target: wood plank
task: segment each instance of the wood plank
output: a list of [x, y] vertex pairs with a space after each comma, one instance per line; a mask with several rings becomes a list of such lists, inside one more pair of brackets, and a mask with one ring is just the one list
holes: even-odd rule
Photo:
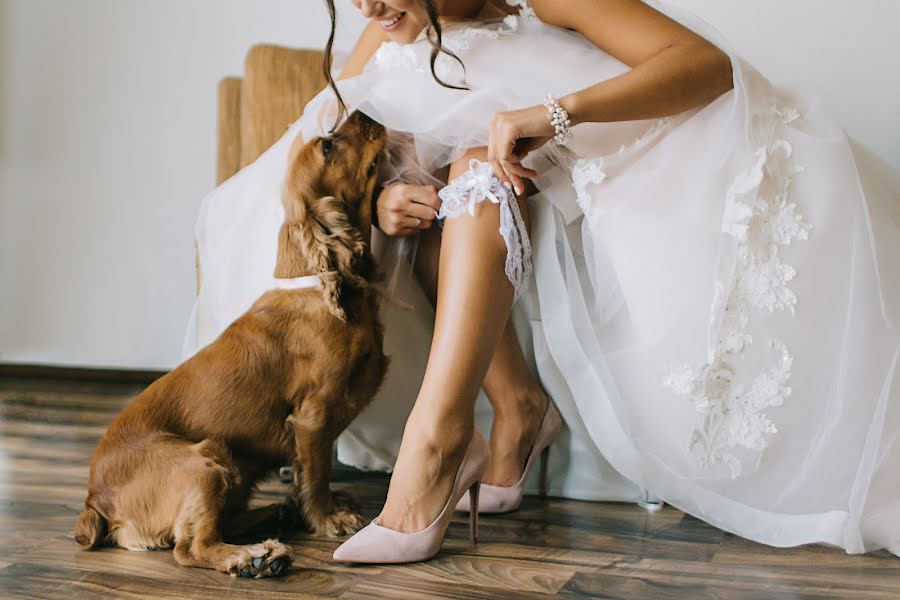
[[544, 592], [526, 592], [497, 588], [462, 585], [454, 578], [439, 582], [431, 580], [422, 580], [396, 569], [381, 574], [377, 577], [367, 577], [339, 596], [343, 600], [383, 599], [388, 600], [421, 600], [425, 598], [432, 599], [461, 600], [531, 600], [546, 599], [549, 595]]
[[[714, 599], [761, 600], [831, 598], [900, 598], [900, 559], [883, 552], [851, 557], [836, 549], [817, 546], [775, 549], [735, 537], [672, 508], [651, 514], [631, 504], [582, 502], [528, 497], [515, 514], [482, 516], [478, 545], [468, 543], [467, 515], [455, 514], [440, 553], [429, 562], [406, 565], [353, 565], [333, 563], [331, 555], [340, 542], [301, 530], [283, 532], [279, 539], [295, 548], [295, 563], [286, 577], [275, 580], [239, 580], [213, 571], [178, 567], [170, 551], [141, 553], [115, 549], [83, 552], [70, 535], [84, 502], [89, 461], [106, 424], [137, 390], [132, 386], [72, 381], [69, 391], [63, 382], [0, 380], [0, 576], [0, 598], [249, 598], [439, 598], [470, 599], [541, 598]], [[372, 519], [382, 508], [389, 475], [336, 470], [332, 487], [353, 493], [365, 518]], [[256, 506], [282, 500], [289, 487], [275, 479], [263, 483], [252, 503]], [[268, 537], [261, 532], [247, 542]]]
[[850, 555], [825, 546], [813, 545], [790, 548], [767, 548], [765, 552], [759, 552], [760, 544], [730, 534], [726, 534], [713, 560], [716, 564], [745, 564], [747, 555], [752, 555], [754, 564], [760, 567], [767, 566], [790, 566], [800, 568], [847, 568], [884, 569], [892, 571], [896, 577], [900, 577], [900, 559], [884, 551], [862, 554]]
[[[157, 573], [144, 576], [129, 574], [77, 570], [69, 568], [49, 567], [14, 564], [0, 572], [0, 586], [5, 598], [20, 598], [48, 600], [61, 600], [105, 598], [144, 600], [149, 597], [166, 600], [202, 599], [219, 600], [244, 600], [251, 596], [255, 599], [296, 600], [316, 599], [330, 597], [335, 585], [342, 589], [353, 580], [332, 581], [332, 577], [315, 573], [295, 573], [279, 579], [248, 579], [233, 577], [205, 569], [180, 569], [173, 565], [164, 569], [170, 573], [180, 571], [191, 572], [191, 581], [174, 581]], [[328, 590], [328, 595], [316, 594], [318, 588]]]
[[[635, 561], [623, 561], [592, 572], [582, 572], [574, 576], [567, 585], [567, 592], [609, 593], [603, 590], [610, 586], [627, 588], [634, 597], [653, 597], [641, 592], [645, 587], [675, 589], [681, 594], [699, 595], [700, 591], [708, 589], [720, 595], [727, 589], [739, 597], [746, 593], [765, 592], [765, 597], [792, 597], [797, 594], [838, 598], [885, 598], [898, 592], [896, 573], [881, 570], [796, 568], [780, 566], [760, 567], [753, 563], [753, 556], [747, 556], [743, 565], [706, 565], [682, 561], [642, 559]], [[626, 584], [626, 580], [632, 582], [643, 582], [639, 585]], [[858, 589], [861, 581], [865, 581], [865, 589]]]
[[10, 379], [15, 378], [22, 380], [37, 381], [43, 386], [50, 381], [60, 381], [68, 385], [75, 381], [79, 381], [115, 383], [127, 383], [148, 385], [163, 375], [166, 371], [154, 370], [98, 368], [57, 365], [23, 364], [0, 363], [0, 378]]
[[769, 589], [737, 590], [704, 583], [696, 585], [657, 581], [635, 577], [604, 574], [588, 578], [584, 577], [575, 577], [565, 589], [556, 598], [573, 599], [591, 598], [595, 599], [636, 600], [820, 600], [842, 598], [834, 595], [811, 595], [792, 592], [780, 592]]

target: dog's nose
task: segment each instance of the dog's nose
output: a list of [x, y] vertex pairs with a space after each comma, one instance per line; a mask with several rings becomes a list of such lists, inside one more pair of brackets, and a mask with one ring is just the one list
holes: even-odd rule
[[369, 139], [375, 139], [380, 137], [385, 134], [385, 128], [379, 123], [361, 111], [356, 110], [348, 117], [347, 122], [350, 127], [358, 127], [361, 132]]
[[372, 125], [378, 123], [366, 114], [358, 110], [356, 110], [351, 114], [350, 119], [357, 119], [361, 121], [366, 124]]

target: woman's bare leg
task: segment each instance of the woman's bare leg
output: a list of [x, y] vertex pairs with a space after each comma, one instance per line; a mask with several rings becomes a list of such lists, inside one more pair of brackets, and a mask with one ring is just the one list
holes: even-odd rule
[[[406, 532], [421, 531], [435, 519], [447, 501], [456, 471], [468, 445], [474, 426], [474, 403], [508, 319], [513, 297], [513, 288], [505, 274], [506, 246], [499, 232], [499, 206], [483, 201], [477, 206], [474, 217], [467, 214], [445, 222], [442, 236], [434, 334], [425, 374], [416, 402], [407, 422], [380, 522], [383, 526]], [[469, 156], [484, 159], [484, 151], [472, 153], [454, 164], [450, 171], [450, 179], [457, 177], [467, 168]]]
[[[483, 482], [503, 486], [513, 485], [520, 477], [548, 402], [546, 393], [532, 375], [522, 352], [512, 321], [508, 318], [483, 382], [483, 387], [492, 405], [494, 417], [490, 440], [491, 461]], [[435, 226], [421, 233], [414, 269], [416, 276], [432, 305], [436, 305], [441, 237], [439, 228]], [[527, 220], [527, 212], [523, 209], [522, 214]]]

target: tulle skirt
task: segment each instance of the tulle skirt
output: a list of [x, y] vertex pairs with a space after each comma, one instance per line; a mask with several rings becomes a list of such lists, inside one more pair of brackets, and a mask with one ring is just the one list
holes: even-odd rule
[[[856, 553], [882, 548], [900, 554], [900, 238], [900, 195], [896, 186], [873, 175], [869, 160], [855, 154], [845, 134], [816, 100], [779, 89], [734, 55], [734, 90], [703, 107], [661, 120], [578, 125], [567, 149], [548, 144], [524, 161], [541, 173], [529, 202], [534, 268], [528, 291], [514, 304], [512, 318], [530, 366], [564, 417], [566, 429], [551, 451], [550, 494], [579, 499], [633, 501], [653, 496], [735, 534], [780, 547], [821, 541]], [[548, 92], [563, 95], [628, 71], [626, 67], [576, 33], [544, 25], [528, 10], [502, 21], [451, 24], [443, 42], [460, 57], [466, 69], [442, 54], [435, 69], [445, 83], [467, 83], [468, 91], [442, 87], [431, 78], [428, 42], [384, 43], [361, 75], [338, 83], [345, 100], [391, 129], [391, 159], [386, 178], [433, 184], [444, 166], [471, 147], [486, 145], [490, 115], [539, 103]], [[281, 213], [280, 192], [290, 144], [299, 133], [309, 140], [332, 126], [336, 108], [332, 92], [326, 89], [309, 103], [302, 118], [268, 152], [209, 195], [202, 204], [196, 230], [203, 282], [187, 333], [185, 357], [210, 342], [271, 285]], [[390, 239], [375, 230], [373, 243], [394, 297], [413, 306], [383, 305], [386, 353], [393, 357], [390, 372], [376, 399], [338, 440], [338, 460], [366, 469], [390, 470], [424, 371], [434, 314], [411, 274], [409, 258], [415, 239]], [[728, 50], [719, 35], [693, 16], [662, 4], [656, 7]], [[476, 408], [479, 425], [489, 432], [491, 409], [482, 394]]]

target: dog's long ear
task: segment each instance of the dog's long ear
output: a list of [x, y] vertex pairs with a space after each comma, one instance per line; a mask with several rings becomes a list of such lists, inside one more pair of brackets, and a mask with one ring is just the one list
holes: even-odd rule
[[304, 253], [322, 281], [325, 299], [331, 313], [345, 322], [348, 316], [340, 300], [355, 289], [365, 288], [368, 284], [365, 276], [371, 267], [366, 244], [359, 230], [349, 220], [344, 202], [338, 198], [327, 196], [316, 200], [306, 207], [306, 214], [296, 222], [301, 245]]

